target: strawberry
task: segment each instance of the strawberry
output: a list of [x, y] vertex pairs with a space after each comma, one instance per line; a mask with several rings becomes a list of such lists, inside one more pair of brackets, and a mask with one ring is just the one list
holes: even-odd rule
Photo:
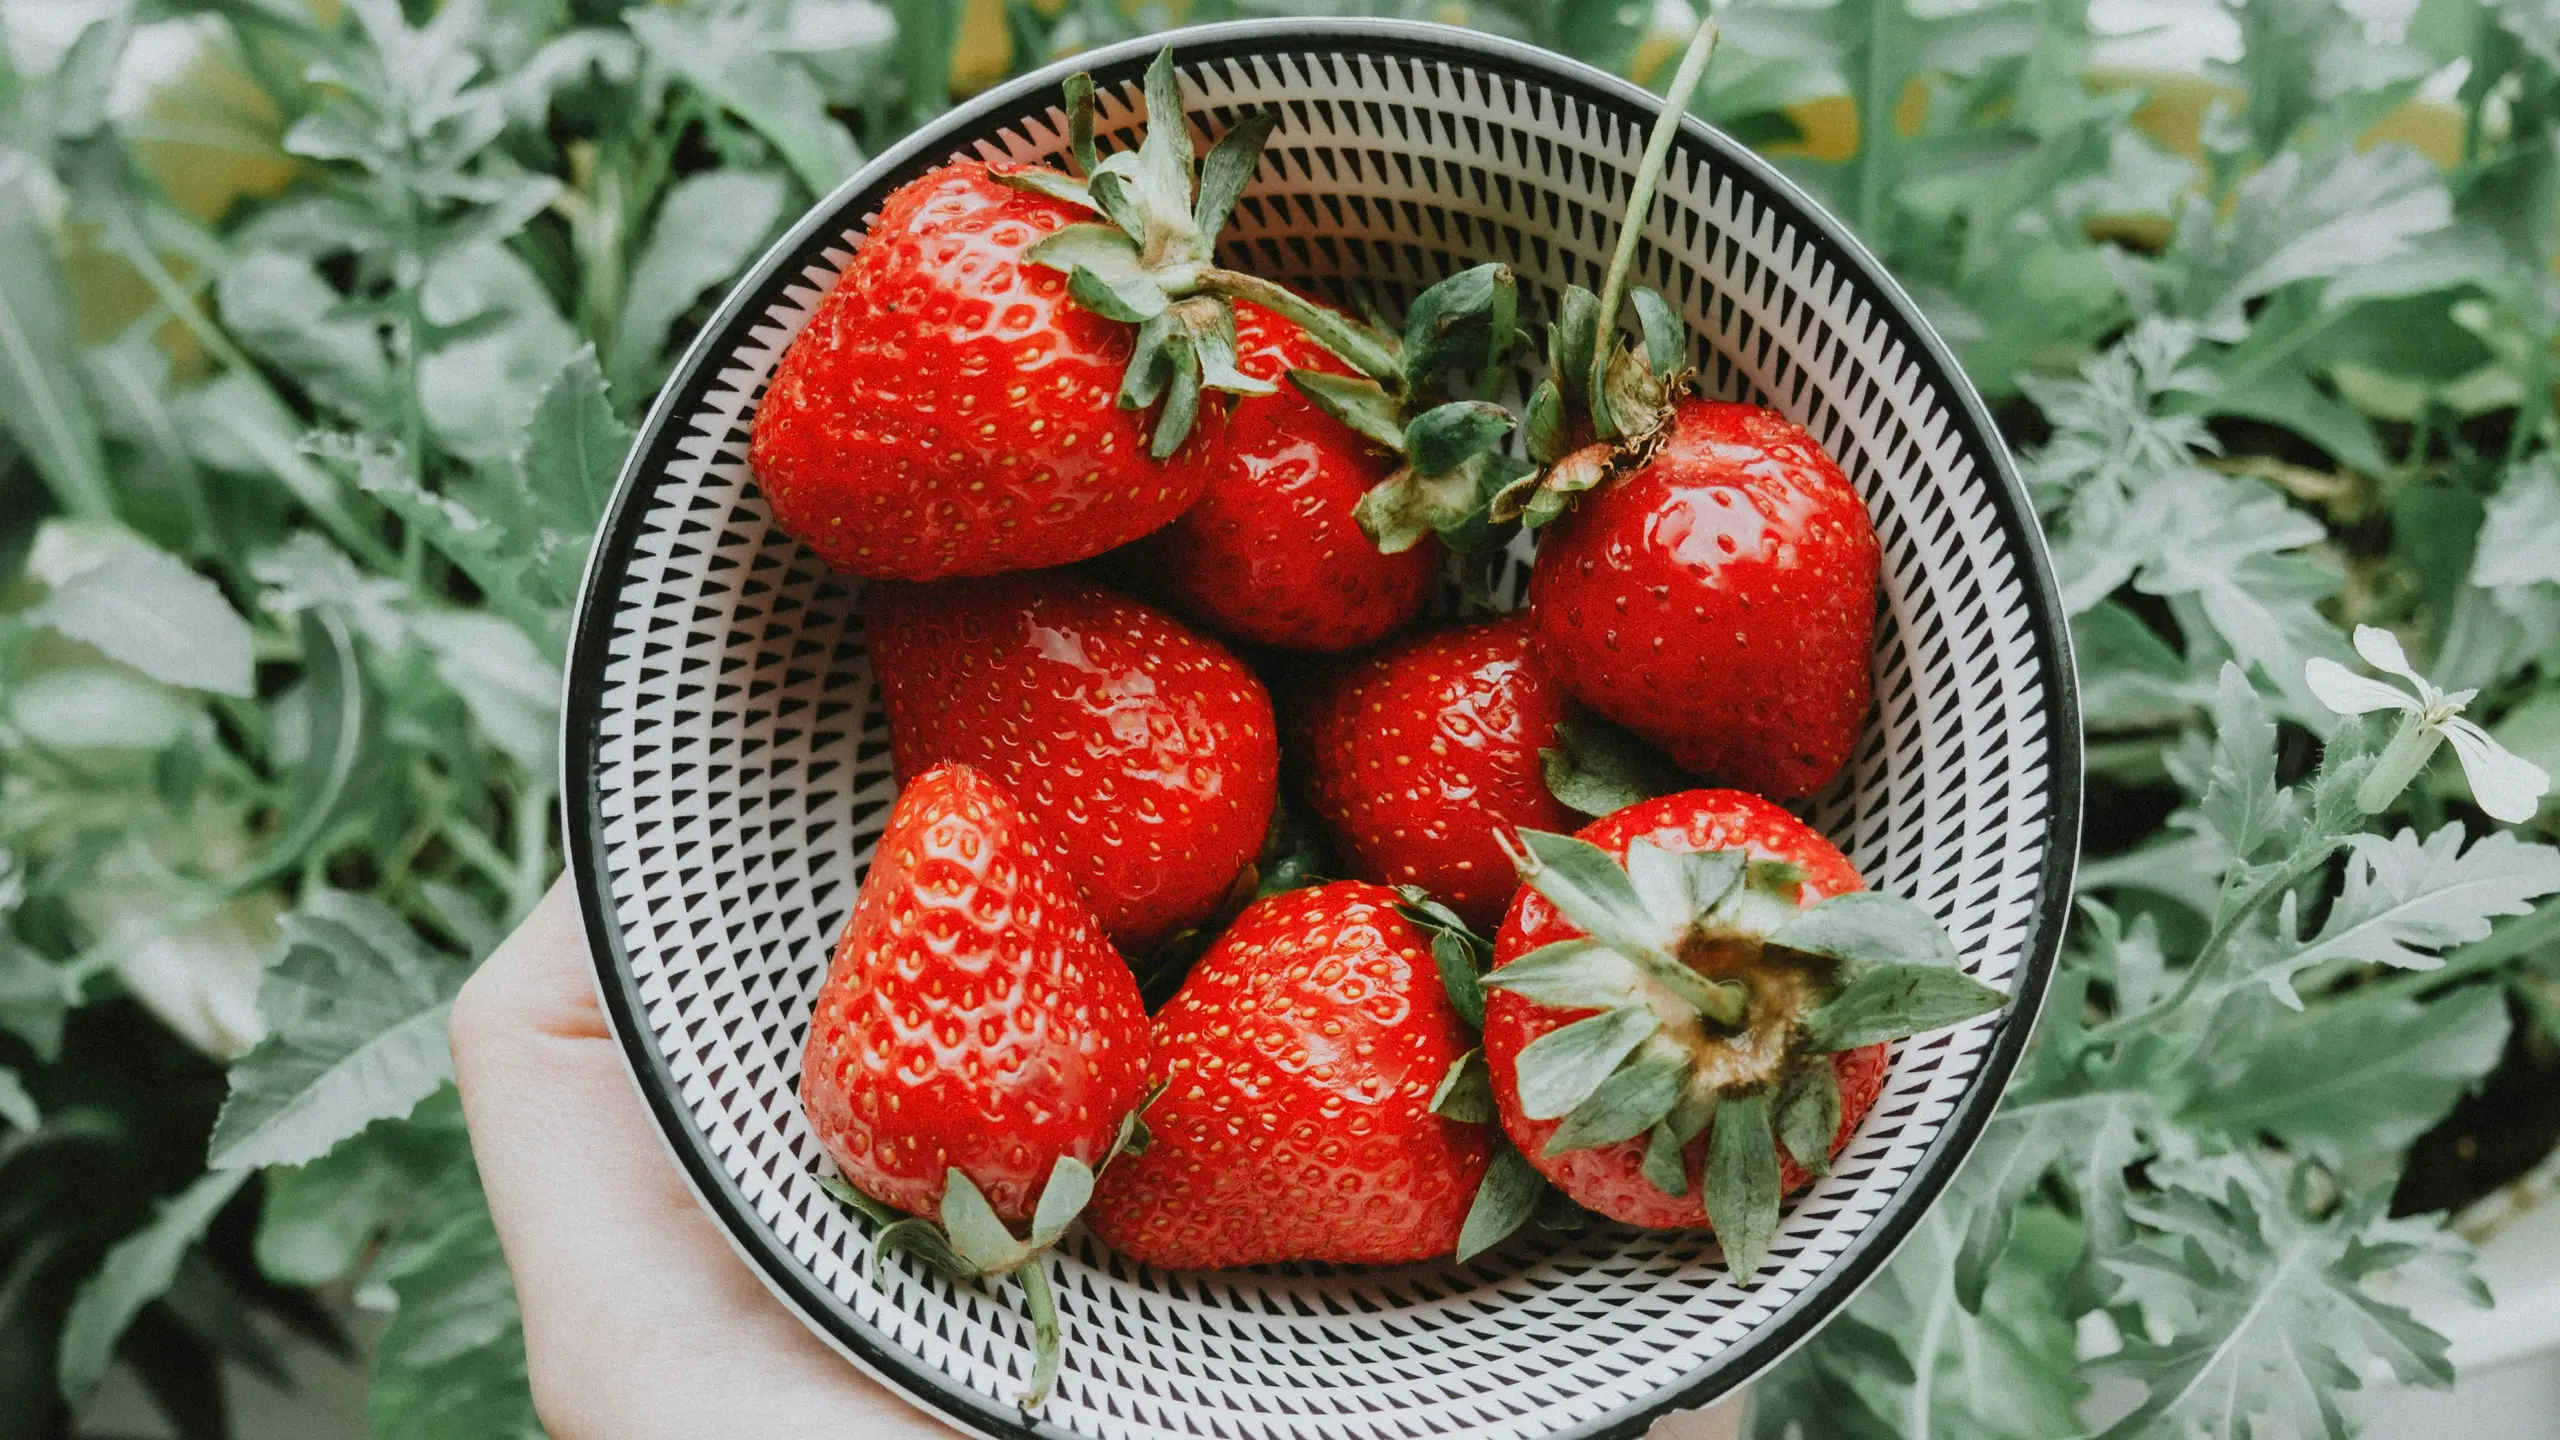
[[1647, 290], [1633, 293], [1645, 344], [1632, 350], [1617, 336], [1617, 316], [1671, 138], [1714, 43], [1707, 23], [1684, 61], [1647, 152], [1601, 295], [1569, 289], [1548, 341], [1552, 374], [1532, 393], [1525, 434], [1540, 469], [1494, 497], [1490, 517], [1548, 527], [1538, 546], [1529, 592], [1538, 656], [1580, 702], [1666, 750], [1683, 768], [1771, 796], [1806, 796], [1826, 786], [1845, 766], [1868, 709], [1880, 548], [1863, 503], [1815, 439], [1767, 409], [1686, 397], [1688, 340], [1667, 304]]
[[1500, 837], [1514, 827], [1569, 829], [1576, 817], [1552, 796], [1543, 777], [1541, 751], [1555, 747], [1573, 706], [1563, 690], [1532, 655], [1527, 617], [1515, 616], [1410, 638], [1359, 659], [1314, 688], [1304, 730], [1314, 808], [1331, 828], [1355, 875], [1383, 883], [1418, 886], [1473, 925], [1491, 927], [1518, 885]]
[[1149, 1044], [1133, 979], [1041, 828], [984, 774], [963, 764], [928, 769], [904, 788], [893, 808], [818, 997], [804, 1060], [803, 1101], [820, 1142], [859, 1190], [909, 1213], [936, 1213], [949, 1169], [965, 1174], [1004, 1220], [1027, 1221], [1044, 1182], [1061, 1156], [1097, 1167], [1144, 1088]]
[[1578, 700], [1664, 748], [1685, 769], [1772, 796], [1806, 796], [1828, 784], [1846, 764], [1868, 710], [1880, 547], [1864, 506], [1837, 467], [1804, 429], [1761, 407], [1685, 399], [1676, 403], [1652, 456], [1590, 493], [1542, 535], [1529, 589], [1537, 656]]
[[1827, 1168], [1881, 1088], [1888, 1063], [1883, 1043], [1995, 1010], [2005, 997], [1964, 973], [1953, 944], [1926, 911], [1908, 901], [1868, 890], [1851, 864], [1819, 834], [1763, 798], [1728, 790], [1692, 790], [1626, 807], [1569, 837], [1524, 829], [1516, 858], [1526, 882], [1495, 940], [1483, 1040], [1493, 1094], [1506, 1131], [1526, 1161], [1578, 1203], [1628, 1223], [1661, 1227], [1714, 1226], [1736, 1279], [1749, 1280], [1777, 1229], [1780, 1196]]
[[1066, 576], [1041, 572], [935, 585], [876, 584], [869, 590], [869, 652], [887, 710], [896, 770], [909, 777], [950, 761], [975, 765], [1006, 790], [1046, 834], [1115, 942], [1133, 954], [1212, 913], [1262, 847], [1276, 798], [1277, 743], [1270, 701], [1260, 681], [1228, 651], [1157, 610]]
[[[836, 568], [871, 577], [922, 580], [1052, 566], [1096, 555], [1171, 521], [1195, 500], [1221, 461], [1223, 408], [1202, 404], [1201, 389], [1269, 395], [1274, 384], [1237, 371], [1232, 306], [1207, 288], [1214, 239], [1252, 173], [1276, 116], [1244, 116], [1209, 154], [1194, 203], [1194, 161], [1168, 48], [1146, 74], [1151, 123], [1140, 149], [1101, 159], [1093, 143], [1093, 83], [1080, 74], [1066, 84], [1072, 151], [1085, 179], [1034, 166], [952, 161], [892, 192], [853, 258], [778, 366], [754, 420], [749, 460], [779, 523]], [[1303, 305], [1277, 287], [1237, 276], [1282, 304]]]
[[[1427, 540], [1393, 555], [1380, 553], [1353, 518], [1362, 496], [1396, 468], [1392, 453], [1326, 414], [1295, 388], [1236, 402], [1220, 461], [1198, 502], [1179, 519], [1132, 547], [1128, 566], [1180, 613], [1243, 641], [1293, 650], [1340, 651], [1372, 643], [1411, 621], [1428, 597], [1440, 554], [1439, 544]], [[1344, 376], [1348, 369], [1295, 324], [1255, 305], [1236, 306], [1239, 368], [1256, 379], [1275, 379], [1291, 371]]]
[[1410, 1263], [1451, 1252], [1492, 1153], [1492, 1127], [1445, 1118], [1432, 1109], [1445, 1079], [1475, 1043], [1436, 973], [1431, 936], [1400, 911], [1395, 892], [1361, 882], [1339, 882], [1267, 896], [1244, 910], [1203, 956], [1154, 1024], [1163, 1092], [1144, 1114], [1150, 1144], [1108, 1171], [1086, 1217], [1096, 1234], [1124, 1256], [1165, 1269], [1195, 1269], [1301, 1260], [1372, 1264]]

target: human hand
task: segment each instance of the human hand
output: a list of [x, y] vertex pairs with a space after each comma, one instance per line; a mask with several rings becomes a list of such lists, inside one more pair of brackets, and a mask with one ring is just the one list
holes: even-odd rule
[[641, 1102], [600, 1010], [576, 901], [565, 881], [553, 889], [465, 987], [452, 1012], [452, 1050], [471, 1139], [522, 1308], [532, 1390], [541, 1419], [555, 1440], [724, 1440], [847, 1435], [877, 1440], [950, 1434], [827, 1347], [759, 1283], [721, 1237], [689, 1191]]

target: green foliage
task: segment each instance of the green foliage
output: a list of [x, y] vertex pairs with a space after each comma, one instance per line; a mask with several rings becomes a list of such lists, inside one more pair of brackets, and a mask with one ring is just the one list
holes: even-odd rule
[[[0, 56], [0, 904], [0, 1410], [36, 1436], [68, 1435], [75, 1393], [112, 1361], [133, 1367], [184, 1433], [222, 1434], [219, 1361], [272, 1364], [252, 1310], [336, 1342], [301, 1287], [344, 1281], [391, 1314], [375, 1363], [372, 1428], [393, 1437], [534, 1435], [518, 1320], [441, 1055], [441, 1006], [552, 876], [556, 710], [569, 604], [638, 411], [734, 272], [819, 193], [950, 99], [941, 78], [968, 37], [947, 2], [351, 0], [160, 0], [109, 6], [59, 54]], [[2195, 147], [2172, 150], [2131, 123], [2144, 92], [2087, 83], [2093, 38], [2080, 1], [1736, 0], [1698, 111], [1757, 144], [1797, 139], [1809, 99], [1848, 94], [1865, 117], [1853, 158], [1781, 157], [1888, 260], [2002, 410], [2051, 538], [2078, 646], [2098, 803], [2075, 925], [2037, 1044], [1959, 1184], [1850, 1310], [1758, 1387], [1760, 1435], [2350, 1434], [2354, 1373], [2441, 1382], [2442, 1346], [2366, 1288], [2382, 1272], [2443, 1273], [2456, 1257], [2432, 1223], [2385, 1217], [2406, 1148], [2492, 1067], [2510, 1036], [2504, 981], [2560, 959], [2552, 817], [2497, 833], [2443, 758], [2377, 824], [2352, 803], [2381, 737], [2325, 711], [2302, 679], [2359, 622], [2386, 626], [2510, 748], [2560, 769], [2560, 484], [2551, 457], [2560, 314], [2560, 42], [2534, 0], [2426, 0], [2403, 43], [2375, 43], [2331, 0], [2231, 0], [2244, 43]], [[1650, 6], [1481, 0], [1466, 21], [1620, 69], [1651, 63]], [[141, 30], [194, 35], [268, 103], [171, 114], [114, 98]], [[2450, 169], [2356, 139], [2435, 70], [2461, 59], [2462, 154]], [[1164, 25], [1159, 5], [1007, 5], [1014, 66]], [[1576, 802], [1603, 809], [1661, 784], [1646, 758], [1584, 733], [1552, 759]], [[1549, 1212], [1534, 1171], [1506, 1151], [1468, 1229], [1470, 1250]], [[290, 153], [292, 168], [218, 203], [192, 182], [211, 148]], [[1782, 1096], [1775, 1126], [1810, 1145], [1824, 1097]], [[1445, 19], [1438, 0], [1358, 0], [1325, 9]], [[1287, 11], [1285, 0], [1193, 0], [1192, 20]], [[1749, 1188], [1762, 1156], [1733, 1154], [1727, 1188]]]

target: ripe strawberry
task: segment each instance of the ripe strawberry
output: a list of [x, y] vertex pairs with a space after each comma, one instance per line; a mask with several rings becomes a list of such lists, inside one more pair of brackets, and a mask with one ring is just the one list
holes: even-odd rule
[[1617, 316], [1672, 132], [1713, 48], [1714, 27], [1706, 24], [1680, 68], [1634, 187], [1620, 245], [1599, 296], [1569, 288], [1549, 338], [1550, 375], [1532, 395], [1525, 429], [1529, 451], [1543, 469], [1494, 496], [1491, 517], [1551, 528], [1541, 537], [1529, 587], [1538, 656], [1579, 701], [1665, 749], [1683, 768], [1770, 796], [1795, 797], [1821, 790], [1846, 764], [1868, 708], [1880, 549], [1864, 505], [1833, 462], [1804, 429], [1765, 409], [1686, 398], [1688, 340], [1667, 304], [1647, 290], [1633, 293], [1645, 343], [1632, 350], [1617, 335]]
[[[1269, 395], [1239, 399], [1227, 427], [1223, 455], [1199, 500], [1176, 521], [1133, 546], [1127, 560], [1178, 612], [1243, 641], [1294, 650], [1341, 651], [1374, 642], [1412, 620], [1427, 598], [1442, 549], [1431, 539], [1395, 554], [1382, 554], [1359, 527], [1353, 513], [1364, 494], [1396, 470], [1396, 456], [1325, 413], [1293, 386]], [[1275, 380], [1292, 370], [1344, 376], [1350, 371], [1295, 324], [1255, 305], [1236, 307], [1239, 368], [1256, 379]]]
[[1867, 712], [1880, 547], [1864, 506], [1837, 467], [1803, 428], [1757, 406], [1679, 400], [1651, 457], [1595, 489], [1542, 534], [1529, 588], [1538, 656], [1578, 700], [1665, 748], [1683, 768], [1766, 794], [1797, 797], [1818, 791], [1845, 767]]
[[943, 766], [917, 775], [898, 796], [818, 997], [804, 1057], [802, 1101], [819, 1142], [857, 1190], [899, 1209], [928, 1217], [942, 1211], [948, 1173], [964, 1175], [1005, 1221], [1027, 1221], [1060, 1159], [1099, 1168], [1144, 1091], [1150, 1049], [1146, 1017], [1128, 967], [1110, 946], [1040, 825], [983, 774], [966, 766]]
[[1371, 1264], [1415, 1262], [1451, 1252], [1492, 1152], [1490, 1128], [1434, 1114], [1432, 1098], [1475, 1039], [1453, 1008], [1435, 968], [1430, 936], [1401, 912], [1394, 892], [1358, 881], [1270, 895], [1247, 908], [1207, 951], [1154, 1023], [1163, 1093], [1144, 1113], [1150, 1144], [1107, 1172], [1086, 1217], [1097, 1235], [1129, 1258], [1162, 1268], [1193, 1269], [1305, 1260]]
[[949, 761], [973, 764], [1002, 786], [1049, 837], [1114, 941], [1132, 954], [1211, 914], [1262, 845], [1276, 798], [1277, 744], [1270, 702], [1259, 680], [1224, 648], [1150, 607], [1060, 574], [1026, 574], [928, 586], [876, 583], [869, 592], [869, 647], [889, 718], [895, 768], [908, 777]]
[[1501, 839], [1514, 827], [1566, 830], [1577, 817], [1551, 795], [1542, 773], [1541, 751], [1555, 746], [1573, 706], [1563, 690], [1532, 655], [1527, 617], [1515, 616], [1406, 639], [1358, 660], [1314, 688], [1305, 729], [1314, 808], [1333, 830], [1354, 874], [1381, 883], [1420, 886], [1475, 926], [1490, 928], [1518, 885]]
[[1694, 790], [1633, 805], [1585, 827], [1576, 838], [1522, 830], [1524, 886], [1497, 936], [1486, 1004], [1485, 1055], [1504, 1128], [1527, 1161], [1578, 1203], [1625, 1222], [1661, 1227], [1714, 1226], [1736, 1277], [1748, 1281], [1775, 1234], [1781, 1194], [1824, 1172], [1882, 1086], [1888, 1059], [1882, 1043], [1994, 1010], [2005, 998], [1964, 973], [1951, 941], [1923, 909], [1869, 890], [1844, 857], [1818, 834], [1768, 801], [1735, 791]]

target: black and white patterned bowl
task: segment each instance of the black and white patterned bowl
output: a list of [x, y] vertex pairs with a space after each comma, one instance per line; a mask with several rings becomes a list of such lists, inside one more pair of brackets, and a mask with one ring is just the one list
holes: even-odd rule
[[[754, 1269], [846, 1356], [952, 1422], [985, 1433], [1141, 1437], [1628, 1436], [1665, 1411], [1712, 1401], [1803, 1339], [1880, 1265], [1960, 1163], [2023, 1048], [2059, 942], [2077, 840], [2081, 754], [2068, 636], [2031, 509], [1982, 404], [1908, 298], [1836, 221], [1728, 137], [1689, 121], [1664, 179], [1642, 271], [1693, 327], [1704, 390], [1772, 405], [1812, 429], [1868, 500], [1884, 544], [1886, 604], [1875, 656], [1877, 711], [1844, 779], [1808, 812], [1876, 885], [1915, 898], [1944, 920], [1974, 973], [2015, 997], [2006, 1013], [1898, 1044], [1884, 1094], [1828, 1177], [1794, 1199], [1758, 1283], [1742, 1290], [1700, 1236], [1615, 1229], [1528, 1237], [1471, 1265], [1156, 1274], [1074, 1232], [1050, 1262], [1067, 1341], [1064, 1377], [1036, 1423], [1011, 1407], [1030, 1367], [1029, 1330], [1006, 1287], [956, 1288], [896, 1260], [868, 1280], [869, 1229], [815, 1183], [821, 1161], [795, 1094], [810, 1002], [893, 794], [885, 730], [856, 619], [858, 594], [774, 526], [746, 465], [749, 419], [771, 371], [891, 188], [954, 154], [1023, 160], [1063, 150], [1059, 80], [1079, 66], [1097, 78], [1107, 144], [1131, 143], [1153, 40], [1104, 50], [984, 94], [885, 154], [805, 217], [724, 303], [654, 408], [596, 547], [575, 635], [564, 743], [569, 847], [607, 1010], [678, 1163]], [[1569, 281], [1597, 288], [1657, 100], [1628, 83], [1532, 48], [1431, 25], [1341, 21], [1229, 23], [1175, 35], [1189, 122], [1204, 141], [1253, 107], [1283, 116], [1226, 244], [1230, 261], [1321, 291], [1354, 277], [1397, 297], [1466, 264], [1498, 258], [1519, 273], [1533, 316]]]

